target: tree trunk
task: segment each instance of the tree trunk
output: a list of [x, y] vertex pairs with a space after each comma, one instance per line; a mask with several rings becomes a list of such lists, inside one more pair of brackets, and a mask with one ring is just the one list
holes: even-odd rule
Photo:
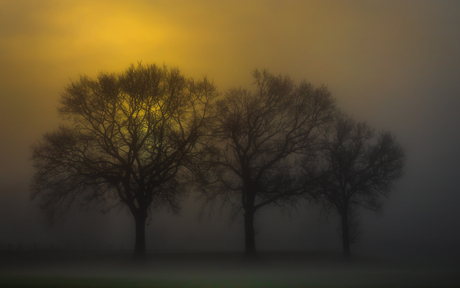
[[343, 252], [346, 259], [350, 258], [350, 245], [349, 230], [348, 215], [348, 211], [344, 211], [341, 216], [342, 216], [342, 236]]
[[145, 224], [146, 220], [145, 213], [138, 213], [140, 214], [134, 216], [135, 220], [136, 229], [135, 248], [135, 255], [141, 257], [145, 256], [146, 251], [145, 238]]
[[254, 219], [254, 211], [251, 209], [247, 209], [244, 215], [245, 237], [245, 251], [246, 255], [250, 255], [251, 256], [256, 254], [255, 240]]

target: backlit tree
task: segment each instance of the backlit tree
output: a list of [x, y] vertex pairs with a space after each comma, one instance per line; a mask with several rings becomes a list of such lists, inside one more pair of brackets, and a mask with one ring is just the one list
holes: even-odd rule
[[61, 97], [58, 109], [61, 117], [67, 121], [56, 131], [45, 134], [42, 140], [32, 145], [32, 159], [36, 172], [32, 182], [33, 198], [40, 197], [40, 206], [52, 217], [57, 213], [61, 214], [77, 199], [86, 203], [96, 202], [106, 206], [123, 205], [128, 208], [134, 217], [136, 229], [135, 252], [140, 255], [145, 254], [145, 222], [150, 210], [165, 205], [175, 211], [179, 209], [179, 196], [184, 188], [181, 184], [186, 181], [189, 170], [196, 166], [194, 157], [201, 151], [199, 142], [205, 133], [208, 123], [208, 107], [213, 98], [217, 95], [215, 87], [205, 78], [199, 81], [187, 79], [176, 69], [139, 64], [117, 74], [102, 73], [95, 79], [85, 76], [67, 86]]

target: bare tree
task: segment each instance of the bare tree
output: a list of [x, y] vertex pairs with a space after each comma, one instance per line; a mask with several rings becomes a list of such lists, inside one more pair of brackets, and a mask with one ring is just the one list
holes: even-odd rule
[[341, 227], [344, 256], [350, 257], [350, 243], [353, 243], [359, 234], [357, 209], [361, 207], [375, 211], [379, 210], [382, 206], [382, 198], [387, 197], [389, 192], [393, 187], [393, 182], [402, 176], [405, 159], [404, 149], [396, 142], [395, 137], [388, 132], [384, 132], [377, 134], [365, 123], [355, 121], [350, 117], [338, 112], [332, 126], [325, 132], [320, 151], [316, 161], [308, 161], [304, 163], [305, 178], [311, 183], [315, 183], [310, 188], [316, 184], [316, 189], [309, 190], [309, 195], [318, 203], [322, 204], [326, 209], [335, 211], [341, 218]]
[[100, 73], [96, 80], [82, 75], [79, 80], [71, 83], [60, 96], [59, 114], [68, 122], [56, 131], [44, 135], [43, 140], [32, 145], [32, 158], [36, 173], [32, 182], [32, 198], [39, 196], [41, 200], [41, 207], [52, 217], [58, 212], [60, 216], [76, 199], [83, 200], [84, 204], [95, 202], [109, 208], [115, 205], [123, 205], [129, 209], [135, 219], [136, 229], [135, 252], [139, 255], [145, 255], [145, 224], [149, 210], [165, 205], [174, 211], [179, 209], [179, 196], [188, 171], [196, 166], [193, 162], [200, 149], [199, 141], [205, 132], [208, 120], [209, 104], [216, 95], [216, 89], [206, 78], [196, 82], [181, 75], [178, 69], [170, 69], [140, 63], [136, 66], [132, 65], [121, 74]]
[[224, 204], [230, 204], [234, 215], [243, 209], [244, 215], [245, 239], [245, 253], [256, 254], [254, 224], [254, 216], [259, 209], [268, 205], [284, 206], [290, 204], [296, 204], [300, 191], [299, 182], [295, 175], [295, 158], [310, 153], [318, 134], [318, 128], [330, 120], [334, 109], [334, 102], [326, 87], [316, 88], [304, 81], [298, 86], [288, 77], [274, 76], [265, 71], [254, 70], [253, 75], [255, 81], [256, 91], [252, 92], [244, 89], [232, 89], [227, 92], [224, 99], [217, 102], [215, 117], [212, 132], [213, 147], [208, 149], [211, 166], [203, 180], [207, 184], [205, 198], [212, 203], [217, 199], [222, 199]]

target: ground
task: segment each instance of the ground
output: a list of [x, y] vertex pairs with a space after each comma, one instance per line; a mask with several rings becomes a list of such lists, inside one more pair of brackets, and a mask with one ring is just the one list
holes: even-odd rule
[[338, 254], [311, 252], [263, 252], [256, 258], [247, 258], [241, 253], [149, 253], [144, 260], [135, 259], [129, 251], [67, 251], [63, 250], [47, 251], [33, 250], [31, 251], [0, 251], [0, 287], [167, 287], [341, 287], [460, 287], [460, 276], [457, 276], [460, 266], [449, 264], [387, 260], [356, 256], [350, 261], [346, 261]]

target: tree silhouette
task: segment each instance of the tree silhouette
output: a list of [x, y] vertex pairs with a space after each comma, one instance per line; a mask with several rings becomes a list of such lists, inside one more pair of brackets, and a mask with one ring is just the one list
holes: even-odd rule
[[230, 89], [222, 100], [217, 101], [215, 117], [212, 127], [212, 147], [208, 148], [210, 166], [202, 165], [209, 168], [202, 178], [206, 185], [203, 189], [207, 204], [223, 198], [223, 204], [230, 204], [233, 209], [233, 216], [242, 209], [244, 213], [245, 245], [245, 253], [256, 254], [254, 223], [255, 213], [261, 208], [268, 205], [284, 206], [297, 203], [297, 198], [301, 193], [299, 183], [295, 176], [295, 158], [310, 153], [318, 133], [318, 128], [330, 120], [334, 109], [334, 102], [328, 90], [324, 87], [316, 89], [306, 82], [297, 85], [288, 77], [274, 76], [265, 71], [254, 70], [253, 75], [257, 91], [253, 92], [243, 89]]
[[395, 137], [388, 132], [384, 132], [377, 134], [365, 123], [355, 121], [350, 117], [338, 112], [334, 122], [324, 134], [319, 154], [316, 161], [305, 161], [304, 166], [305, 178], [317, 188], [309, 190], [309, 195], [318, 203], [322, 204], [328, 211], [333, 210], [341, 216], [341, 231], [344, 255], [350, 257], [350, 245], [358, 235], [358, 214], [357, 209], [361, 207], [375, 211], [379, 210], [382, 206], [382, 197], [386, 197], [393, 186], [394, 181], [402, 176], [405, 159], [404, 149], [396, 142]]
[[71, 83], [61, 95], [60, 104], [58, 108], [61, 117], [67, 121], [67, 125], [60, 126], [58, 130], [44, 135], [43, 140], [32, 145], [32, 159], [36, 172], [32, 181], [32, 199], [40, 195], [41, 207], [52, 217], [58, 212], [60, 216], [77, 198], [85, 204], [93, 202], [110, 207], [121, 205], [128, 207], [135, 220], [136, 229], [135, 252], [139, 255], [145, 254], [145, 223], [149, 210], [165, 205], [175, 212], [179, 209], [179, 197], [183, 184], [187, 179], [188, 171], [196, 166], [193, 162], [199, 151], [199, 140], [204, 134], [207, 126], [209, 105], [213, 98], [217, 95], [215, 87], [206, 78], [196, 82], [181, 75], [178, 69], [159, 68], [155, 65], [144, 65], [140, 63], [136, 66], [132, 65], [121, 74], [100, 73], [96, 80], [82, 75], [79, 80]]

